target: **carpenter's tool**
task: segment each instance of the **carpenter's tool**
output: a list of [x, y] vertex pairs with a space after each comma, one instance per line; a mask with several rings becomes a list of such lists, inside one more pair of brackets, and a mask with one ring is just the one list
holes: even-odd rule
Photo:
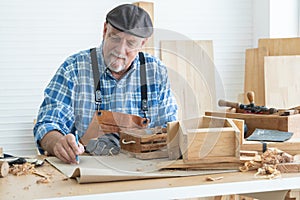
[[265, 114], [272, 114], [277, 112], [277, 109], [273, 108], [268, 108], [264, 106], [256, 106], [254, 102], [254, 92], [251, 91], [247, 93], [248, 101], [249, 99], [250, 104], [247, 105], [239, 103], [240, 102], [231, 102], [223, 100], [219, 100], [218, 105], [223, 107], [227, 107], [236, 108], [237, 112], [242, 113], [246, 113]]

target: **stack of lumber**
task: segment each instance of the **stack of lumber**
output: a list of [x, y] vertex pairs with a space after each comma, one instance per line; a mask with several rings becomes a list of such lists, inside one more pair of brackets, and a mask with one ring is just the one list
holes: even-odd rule
[[[300, 105], [300, 101], [298, 96], [300, 88], [300, 70], [297, 69], [300, 63], [300, 38], [276, 38], [272, 39], [259, 39], [258, 44], [258, 48], [246, 49], [245, 76], [245, 82], [244, 89], [245, 93], [248, 91], [254, 91], [256, 96], [255, 101], [257, 105], [264, 105], [268, 107], [272, 107], [284, 109], [295, 107]], [[244, 101], [247, 102], [246, 96]]]

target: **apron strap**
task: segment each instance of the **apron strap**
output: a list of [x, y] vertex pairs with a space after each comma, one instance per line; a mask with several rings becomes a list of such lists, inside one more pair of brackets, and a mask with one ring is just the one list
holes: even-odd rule
[[148, 107], [147, 90], [147, 78], [146, 74], [145, 59], [144, 54], [141, 52], [139, 52], [140, 68], [140, 74], [141, 92], [141, 108], [144, 114], [144, 118], [148, 118], [146, 116], [146, 111], [148, 111]]
[[[146, 118], [146, 111], [148, 111], [148, 107], [147, 90], [147, 80], [145, 62], [145, 58], [143, 53], [141, 52], [139, 52], [140, 68], [140, 74], [141, 94], [141, 108], [144, 114], [144, 118]], [[90, 50], [91, 60], [92, 64], [94, 81], [95, 95], [95, 101], [97, 106], [97, 110], [100, 111], [100, 105], [102, 101], [101, 97], [100, 84], [100, 75], [98, 65], [96, 50], [96, 48], [91, 48]]]
[[95, 96], [95, 100], [97, 107], [98, 112], [100, 109], [100, 105], [102, 101], [101, 97], [100, 84], [100, 75], [98, 66], [98, 62], [96, 52], [96, 48], [92, 48], [91, 50], [90, 48], [90, 52], [92, 64], [93, 73], [94, 83]]

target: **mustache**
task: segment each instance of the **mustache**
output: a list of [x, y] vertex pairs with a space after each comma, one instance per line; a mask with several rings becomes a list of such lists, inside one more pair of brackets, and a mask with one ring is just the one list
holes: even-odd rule
[[115, 52], [111, 52], [111, 56], [112, 55], [118, 58], [125, 59], [126, 61], [127, 57], [121, 54], [119, 54]]

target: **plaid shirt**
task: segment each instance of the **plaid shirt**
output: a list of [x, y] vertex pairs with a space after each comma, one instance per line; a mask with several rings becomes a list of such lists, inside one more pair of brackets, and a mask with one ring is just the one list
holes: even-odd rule
[[[69, 57], [60, 67], [44, 91], [44, 99], [40, 107], [36, 124], [34, 128], [34, 134], [37, 145], [45, 134], [52, 130], [57, 130], [64, 134], [77, 132], [80, 138], [85, 133], [96, 109], [94, 90], [94, 86], [93, 73], [91, 64], [90, 51], [87, 49]], [[141, 107], [140, 67], [139, 56], [135, 58], [129, 71], [119, 80], [115, 79], [104, 63], [102, 52], [102, 45], [97, 50], [97, 56], [100, 75], [101, 94], [102, 98], [101, 109], [137, 115], [144, 117]], [[146, 113], [150, 121], [149, 127], [164, 126], [168, 122], [177, 120], [177, 105], [171, 91], [166, 67], [157, 59], [145, 53], [145, 58], [147, 79], [148, 110]]]

